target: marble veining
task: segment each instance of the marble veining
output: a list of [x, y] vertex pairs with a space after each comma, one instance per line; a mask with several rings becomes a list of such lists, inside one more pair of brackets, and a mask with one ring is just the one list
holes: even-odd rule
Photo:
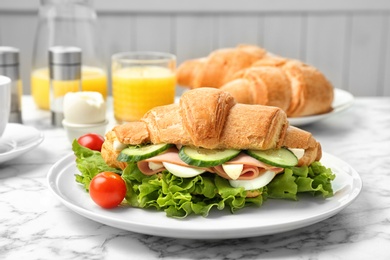
[[335, 216], [313, 225], [292, 231], [259, 237], [222, 240], [193, 240], [168, 238], [139, 234], [107, 226], [90, 220], [71, 211], [53, 196], [47, 187], [46, 176], [51, 166], [57, 161], [72, 151], [63, 130], [50, 127], [49, 114], [35, 109], [30, 96], [23, 98], [23, 111], [24, 123], [35, 127], [44, 133], [45, 139], [38, 147], [21, 156], [0, 165], [0, 259], [80, 259], [84, 260], [105, 259], [322, 259], [390, 259], [390, 98], [356, 98], [355, 104], [349, 109], [341, 113], [314, 124], [301, 127], [311, 132], [321, 143], [324, 151], [333, 154], [353, 166], [359, 173], [363, 181], [363, 189], [360, 195], [352, 204]]

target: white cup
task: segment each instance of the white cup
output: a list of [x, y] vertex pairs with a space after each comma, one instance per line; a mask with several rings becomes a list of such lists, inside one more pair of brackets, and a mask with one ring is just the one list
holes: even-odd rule
[[0, 75], [0, 137], [1, 137], [5, 129], [9, 119], [10, 112], [11, 92], [11, 79], [7, 77], [3, 76]]

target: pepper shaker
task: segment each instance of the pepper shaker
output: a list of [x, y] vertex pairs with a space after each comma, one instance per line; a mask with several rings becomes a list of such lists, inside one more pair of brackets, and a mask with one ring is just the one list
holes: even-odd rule
[[62, 120], [64, 119], [63, 108], [63, 100], [66, 93], [71, 92], [76, 92], [81, 91], [81, 61], [82, 57], [80, 48], [68, 46], [54, 46], [49, 49], [49, 63], [50, 85], [50, 105], [52, 126], [62, 126]]
[[11, 79], [11, 96], [10, 113], [9, 117], [8, 122], [15, 123], [22, 123], [21, 103], [22, 89], [22, 83], [20, 79], [19, 60], [19, 49], [13, 47], [5, 46], [0, 46], [0, 75], [6, 76]]

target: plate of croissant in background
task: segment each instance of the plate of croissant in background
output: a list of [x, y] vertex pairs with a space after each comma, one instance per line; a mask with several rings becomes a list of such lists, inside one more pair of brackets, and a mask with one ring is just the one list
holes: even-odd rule
[[353, 95], [346, 91], [335, 88], [322, 72], [316, 68], [301, 61], [282, 57], [271, 53], [260, 47], [253, 45], [238, 45], [237, 47], [218, 49], [212, 52], [208, 56], [185, 61], [177, 68], [177, 81], [180, 86], [191, 89], [203, 87], [213, 87], [229, 92], [239, 103], [248, 104], [256, 104], [279, 107], [286, 112], [290, 124], [297, 126], [310, 124], [330, 116], [351, 106], [354, 99]]

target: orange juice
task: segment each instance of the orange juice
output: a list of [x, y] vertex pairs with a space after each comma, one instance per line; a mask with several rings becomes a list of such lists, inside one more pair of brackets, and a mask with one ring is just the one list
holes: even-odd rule
[[167, 68], [154, 66], [146, 66], [142, 67], [131, 67], [123, 68], [113, 72], [112, 80], [113, 96], [114, 113], [116, 120], [120, 122], [127, 121], [132, 121], [139, 120], [147, 111], [156, 106], [170, 104], [174, 102], [176, 79], [174, 73]]
[[[39, 108], [48, 110], [50, 109], [49, 100], [50, 87], [49, 72], [48, 68], [39, 68], [41, 69], [34, 70], [31, 75], [31, 90], [33, 98], [36, 104]], [[104, 71], [99, 68], [83, 66], [82, 69], [82, 90], [87, 91], [95, 91], [100, 92], [105, 99], [107, 96], [107, 77]]]
[[63, 99], [66, 93], [79, 91], [80, 87], [80, 81], [78, 80], [53, 80], [52, 83], [53, 90], [50, 110], [53, 112], [57, 112], [62, 113], [63, 111]]
[[61, 81], [57, 80], [58, 81], [52, 81], [53, 87], [53, 96], [56, 97], [61, 97], [65, 95], [66, 93], [71, 92], [75, 92], [79, 91], [79, 84], [80, 84], [78, 80]]

